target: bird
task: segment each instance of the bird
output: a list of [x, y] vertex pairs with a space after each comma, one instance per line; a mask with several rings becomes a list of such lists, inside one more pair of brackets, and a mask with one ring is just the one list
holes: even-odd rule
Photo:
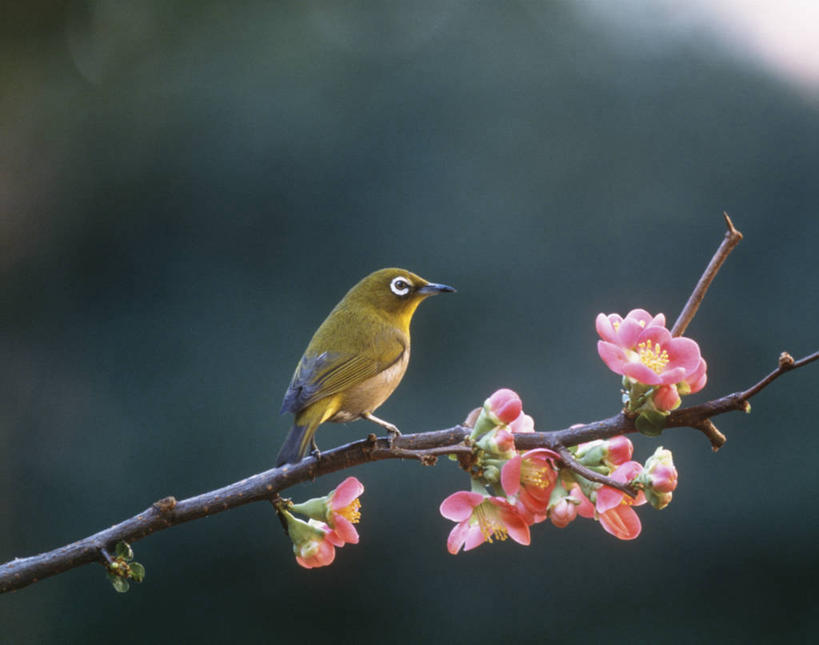
[[430, 282], [407, 270], [398, 268], [384, 268], [369, 274], [352, 287], [316, 330], [296, 368], [283, 399], [280, 414], [293, 413], [294, 422], [276, 458], [276, 466], [300, 462], [311, 444], [316, 455], [320, 455], [314, 436], [317, 428], [325, 422], [344, 422], [366, 419], [385, 428], [392, 437], [401, 434], [396, 426], [375, 416], [373, 412], [388, 399], [403, 378], [410, 358], [410, 322], [419, 304], [429, 296], [456, 291], [452, 286]]

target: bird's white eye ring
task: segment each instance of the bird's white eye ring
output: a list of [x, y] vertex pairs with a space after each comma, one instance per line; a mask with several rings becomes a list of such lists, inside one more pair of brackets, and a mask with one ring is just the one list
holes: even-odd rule
[[398, 296], [406, 296], [409, 292], [412, 284], [407, 278], [400, 276], [392, 279], [390, 283], [390, 288], [393, 293]]

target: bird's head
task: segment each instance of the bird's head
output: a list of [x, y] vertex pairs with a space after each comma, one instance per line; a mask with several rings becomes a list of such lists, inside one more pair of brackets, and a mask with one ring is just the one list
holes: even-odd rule
[[409, 322], [419, 303], [429, 296], [447, 292], [455, 292], [454, 288], [448, 285], [430, 282], [411, 272], [400, 268], [386, 268], [374, 272], [364, 278], [349, 291], [345, 299], [358, 306], [371, 308], [393, 319], [396, 324], [408, 328]]

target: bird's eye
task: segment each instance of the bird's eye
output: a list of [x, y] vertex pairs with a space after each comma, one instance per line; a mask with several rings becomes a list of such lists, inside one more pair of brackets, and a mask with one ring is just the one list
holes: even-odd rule
[[405, 296], [410, 292], [411, 283], [406, 279], [402, 277], [396, 277], [391, 281], [390, 286], [391, 291], [398, 296]]

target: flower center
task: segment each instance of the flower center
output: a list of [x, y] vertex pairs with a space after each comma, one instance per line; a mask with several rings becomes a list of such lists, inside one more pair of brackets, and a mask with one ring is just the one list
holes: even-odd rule
[[652, 345], [651, 341], [645, 341], [637, 345], [637, 351], [640, 362], [648, 367], [658, 374], [662, 373], [669, 362], [669, 357], [667, 351], [663, 349], [659, 343]]
[[360, 519], [360, 509], [361, 505], [359, 499], [355, 498], [351, 503], [335, 512], [348, 520], [352, 523], [358, 523]]
[[554, 471], [547, 465], [539, 465], [529, 460], [523, 460], [521, 464], [521, 482], [528, 486], [545, 489], [551, 485], [553, 481], [552, 475]]
[[491, 503], [483, 502], [475, 508], [475, 514], [482, 534], [488, 543], [492, 543], [494, 538], [502, 541], [507, 539], [508, 535], [508, 530], [500, 519], [494, 506]]

